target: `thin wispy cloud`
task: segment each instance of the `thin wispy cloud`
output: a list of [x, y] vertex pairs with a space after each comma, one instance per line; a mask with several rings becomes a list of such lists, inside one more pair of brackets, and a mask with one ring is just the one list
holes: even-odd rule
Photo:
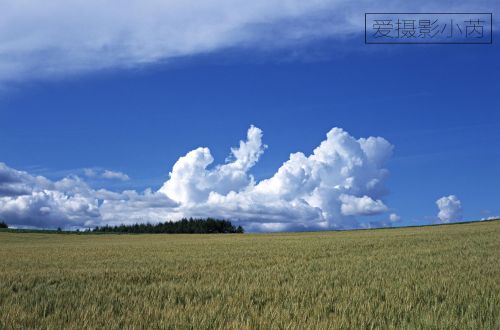
[[113, 180], [126, 181], [130, 180], [130, 177], [126, 174], [122, 172], [109, 170], [105, 170], [93, 168], [85, 168], [84, 170], [83, 168], [83, 173], [86, 177], [90, 178], [99, 179], [104, 179]]
[[11, 82], [54, 77], [63, 77], [105, 69], [138, 67], [143, 65], [167, 61], [174, 58], [211, 52], [232, 47], [241, 47], [267, 50], [327, 38], [347, 38], [364, 33], [364, 12], [377, 11], [389, 12], [422, 11], [492, 11], [499, 8], [498, 2], [493, 0], [461, 1], [437, 1], [426, 0], [415, 3], [403, 1], [372, 1], [312, 0], [308, 1], [290, 0], [266, 1], [219, 0], [206, 2], [188, 0], [162, 1], [96, 1], [56, 0], [51, 2], [7, 0], [0, 2], [0, 84]]

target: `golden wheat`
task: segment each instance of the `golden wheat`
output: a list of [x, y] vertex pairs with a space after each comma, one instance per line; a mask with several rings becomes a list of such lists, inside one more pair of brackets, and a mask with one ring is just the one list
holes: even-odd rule
[[36, 328], [59, 329], [63, 328], [120, 329], [127, 328], [204, 329], [221, 328], [254, 329], [407, 328], [480, 329], [498, 329], [500, 304], [500, 220], [487, 222], [416, 228], [331, 232], [230, 235], [73, 235], [0, 232], [0, 329]]

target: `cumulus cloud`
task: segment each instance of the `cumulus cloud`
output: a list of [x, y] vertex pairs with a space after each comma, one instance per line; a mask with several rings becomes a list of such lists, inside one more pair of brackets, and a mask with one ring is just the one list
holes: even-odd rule
[[355, 196], [342, 194], [339, 198], [342, 203], [341, 207], [341, 211], [343, 215], [369, 215], [378, 214], [384, 212], [388, 209], [381, 200], [374, 200], [367, 196], [357, 197]]
[[[86, 227], [100, 225], [104, 223], [114, 224], [164, 220], [165, 210], [169, 210], [178, 205], [173, 201], [168, 199], [165, 195], [147, 190], [141, 194], [135, 191], [125, 191], [117, 193], [102, 189], [97, 191], [91, 188], [87, 183], [77, 176], [70, 176], [54, 182], [40, 176], [33, 176], [26, 172], [13, 169], [0, 162], [0, 218], [13, 225], [46, 228], [61, 226], [68, 228]], [[164, 213], [160, 214], [155, 209], [162, 209]]]
[[57, 182], [53, 182], [41, 176], [36, 177], [22, 171], [17, 171], [0, 162], [0, 186], [3, 193], [0, 197], [0, 217], [15, 225], [22, 225], [40, 227], [51, 227], [59, 225], [83, 224], [86, 220], [94, 218], [98, 215], [97, 205], [86, 193], [89, 189], [84, 182], [75, 177], [69, 177]]
[[[103, 189], [95, 190], [79, 177], [73, 175], [54, 182], [42, 177], [36, 177], [0, 164], [0, 216], [15, 225], [44, 226], [66, 225], [75, 227], [138, 222], [155, 222], [184, 217], [216, 217], [229, 219], [250, 229], [267, 231], [354, 228], [366, 225], [359, 219], [387, 212], [388, 208], [382, 201], [387, 192], [384, 185], [388, 172], [384, 167], [392, 152], [393, 146], [380, 136], [356, 139], [340, 128], [334, 128], [328, 132], [324, 141], [307, 156], [303, 152], [292, 153], [272, 177], [256, 182], [250, 171], [264, 153], [263, 132], [252, 125], [248, 130], [246, 139], [240, 142], [238, 147], [231, 149], [231, 153], [225, 163], [213, 166], [214, 159], [208, 147], [200, 147], [185, 154], [173, 166], [168, 179], [157, 192], [149, 188], [142, 193], [132, 190], [114, 192]], [[84, 174], [94, 177], [114, 172], [93, 170]], [[390, 219], [395, 221], [397, 215], [391, 214]]]
[[223, 0], [205, 1], [183, 0], [162, 1], [118, 0], [101, 1], [97, 0], [54, 0], [47, 2], [28, 0], [2, 0], [0, 6], [0, 82], [15, 81], [51, 76], [66, 76], [76, 73], [120, 67], [125, 68], [164, 61], [174, 58], [210, 52], [231, 47], [243, 47], [257, 49], [269, 49], [328, 38], [343, 38], [364, 32], [364, 12], [447, 11], [493, 11], [498, 8], [497, 0], [476, 0], [472, 9], [469, 2], [445, 0], [439, 2], [427, 0], [409, 4], [403, 1], [395, 1], [375, 3], [370, 0], [353, 1], [333, 0], [252, 0]]
[[43, 177], [39, 176], [30, 176], [27, 172], [19, 171], [10, 168], [3, 163], [0, 163], [0, 197], [7, 196], [17, 196], [27, 194], [31, 192], [34, 186], [45, 188], [50, 186], [53, 184], [51, 182]]
[[391, 223], [393, 223], [397, 222], [401, 220], [401, 217], [395, 213], [392, 213], [389, 215], [389, 219]]
[[254, 180], [252, 176], [248, 174], [248, 170], [255, 165], [265, 148], [262, 142], [262, 131], [258, 128], [251, 126], [247, 134], [247, 141], [240, 141], [240, 148], [231, 148], [231, 156], [226, 164], [216, 166], [213, 170], [207, 170], [208, 166], [213, 163], [213, 158], [208, 148], [198, 148], [188, 153], [177, 161], [174, 165], [170, 174], [170, 178], [163, 186], [160, 191], [176, 201], [189, 205], [206, 201], [211, 193], [225, 195], [232, 191], [238, 191], [253, 184]]
[[291, 154], [289, 160], [285, 162], [271, 178], [256, 183], [248, 171], [255, 163], [264, 150], [262, 143], [262, 132], [257, 128], [251, 127], [248, 132], [246, 142], [240, 142], [240, 148], [231, 150], [235, 160], [225, 164], [217, 166], [212, 170], [206, 169], [213, 161], [209, 148], [199, 148], [180, 158], [174, 166], [169, 179], [160, 190], [170, 198], [190, 207], [187, 213], [197, 215], [209, 214], [240, 221], [253, 228], [270, 229], [296, 228], [311, 229], [358, 227], [356, 216], [379, 214], [388, 210], [380, 198], [385, 194], [384, 182], [388, 172], [383, 166], [392, 153], [392, 145], [382, 138], [378, 137], [357, 140], [341, 129], [337, 127], [328, 132], [325, 140], [308, 156], [300, 152]]
[[439, 211], [438, 216], [439, 220], [444, 223], [449, 223], [449, 222], [462, 220], [462, 210], [461, 201], [454, 195], [445, 196], [440, 198], [436, 201]]
[[48, 190], [42, 190], [40, 191], [33, 191], [31, 194], [18, 196], [14, 198], [1, 198], [0, 202], [1, 216], [14, 224], [26, 225], [40, 227], [69, 226], [82, 226], [88, 221], [99, 216], [97, 204], [92, 200], [85, 196], [78, 195], [78, 194], [70, 196], [58, 191]]

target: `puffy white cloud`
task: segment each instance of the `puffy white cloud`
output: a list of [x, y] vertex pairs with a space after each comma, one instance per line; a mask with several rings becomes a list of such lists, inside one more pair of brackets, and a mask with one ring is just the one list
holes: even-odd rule
[[[395, 1], [375, 3], [370, 0], [351, 1], [335, 0], [252, 0], [215, 0], [211, 1], [177, 0], [166, 1], [150, 0], [104, 0], [52, 0], [48, 2], [29, 0], [2, 0], [0, 6], [0, 81], [12, 81], [51, 76], [67, 76], [75, 73], [120, 67], [130, 67], [163, 61], [178, 57], [209, 52], [230, 47], [242, 47], [258, 49], [268, 49], [332, 37], [344, 38], [349, 35], [364, 33], [364, 12], [447, 11], [470, 11], [469, 2], [445, 0], [441, 1], [422, 0], [416, 4], [403, 1]], [[475, 0], [474, 11], [499, 9], [497, 0]]]
[[18, 171], [8, 167], [8, 166], [3, 163], [0, 163], [0, 197], [5, 196], [16, 196], [26, 194], [31, 192], [33, 186], [44, 188], [49, 188], [53, 185], [51, 182], [43, 177], [39, 176], [32, 176], [27, 173], [23, 171]]
[[380, 199], [385, 193], [384, 182], [388, 172], [383, 166], [392, 153], [392, 145], [382, 138], [378, 137], [357, 140], [341, 129], [337, 127], [328, 132], [325, 140], [308, 156], [299, 152], [290, 155], [290, 159], [284, 163], [272, 177], [257, 183], [246, 173], [257, 160], [263, 150], [261, 141], [262, 131], [252, 126], [248, 133], [247, 142], [240, 142], [240, 148], [232, 150], [234, 161], [218, 166], [213, 170], [205, 170], [213, 161], [208, 148], [199, 148], [180, 158], [174, 166], [170, 178], [160, 190], [170, 198], [190, 207], [184, 211], [188, 214], [220, 216], [243, 222], [249, 226], [267, 228], [274, 222], [276, 228], [291, 227], [312, 228], [346, 228], [359, 226], [355, 216], [380, 214], [388, 209]]
[[51, 190], [34, 190], [29, 194], [12, 197], [0, 197], [0, 217], [5, 218], [10, 224], [40, 227], [48, 227], [63, 226], [67, 227], [78, 226], [83, 226], [86, 222], [99, 216], [99, 212], [96, 201], [91, 198], [79, 194], [69, 195], [59, 191]]
[[147, 189], [142, 193], [132, 190], [127, 190], [120, 193], [116, 193], [102, 189], [94, 193], [98, 200], [101, 217], [96, 221], [86, 223], [87, 226], [93, 226], [105, 224], [114, 225], [124, 224], [143, 223], [148, 222], [155, 223], [173, 219], [174, 220], [180, 219], [183, 215], [178, 209], [179, 204], [171, 200], [163, 194]]
[[338, 198], [342, 202], [341, 207], [341, 211], [343, 215], [369, 215], [378, 214], [384, 212], [388, 209], [381, 200], [374, 200], [367, 196], [358, 197], [350, 195], [343, 194]]
[[[210, 166], [214, 160], [208, 147], [201, 147], [189, 152], [174, 164], [169, 178], [158, 191], [148, 189], [142, 193], [131, 190], [114, 192], [103, 189], [95, 190], [77, 176], [71, 176], [55, 182], [10, 168], [0, 163], [0, 218], [4, 218], [13, 225], [35, 226], [39, 227], [61, 225], [73, 227], [142, 222], [155, 222], [184, 217], [210, 217], [226, 218], [243, 225], [249, 230], [310, 230], [334, 228], [354, 228], [367, 226], [361, 218], [387, 212], [388, 208], [383, 201], [386, 191], [384, 183], [388, 173], [384, 166], [392, 152], [393, 146], [383, 138], [375, 137], [356, 139], [340, 128], [334, 128], [328, 132], [324, 141], [307, 156], [300, 152], [291, 154], [289, 159], [270, 178], [257, 182], [249, 172], [262, 155], [266, 147], [262, 142], [263, 134], [259, 128], [252, 126], [248, 130], [246, 140], [240, 142], [238, 148], [232, 148], [230, 156], [223, 165]], [[98, 177], [110, 171], [92, 170], [87, 175]], [[392, 221], [395, 215], [390, 215]]]
[[389, 216], [389, 218], [390, 222], [394, 223], [400, 221], [401, 219], [401, 217], [395, 213], [391, 213]]
[[436, 201], [436, 203], [439, 209], [438, 217], [440, 221], [444, 223], [448, 223], [452, 221], [458, 221], [462, 219], [462, 210], [461, 201], [454, 195], [451, 195], [442, 197]]
[[207, 170], [207, 167], [213, 163], [213, 158], [208, 148], [198, 148], [188, 153], [177, 161], [174, 165], [170, 174], [170, 178], [163, 186], [160, 191], [176, 201], [189, 205], [201, 202], [206, 201], [210, 193], [214, 193], [225, 195], [232, 191], [238, 191], [254, 183], [253, 177], [246, 172], [254, 165], [262, 154], [266, 146], [262, 144], [262, 131], [252, 125], [248, 131], [246, 141], [240, 141], [240, 148], [231, 148], [231, 155], [228, 159], [226, 164], [216, 166], [213, 170]]
[[117, 193], [102, 189], [97, 191], [88, 186], [83, 180], [76, 176], [70, 176], [54, 182], [40, 176], [35, 177], [25, 172], [10, 168], [4, 164], [0, 163], [0, 196], [0, 219], [6, 220], [10, 225], [46, 228], [52, 228], [59, 226], [68, 228], [75, 227], [87, 227], [108, 223], [113, 224], [150, 221], [154, 219], [158, 221], [163, 220], [167, 215], [174, 214], [171, 210], [178, 205], [164, 195], [147, 190], [143, 193], [128, 191]]

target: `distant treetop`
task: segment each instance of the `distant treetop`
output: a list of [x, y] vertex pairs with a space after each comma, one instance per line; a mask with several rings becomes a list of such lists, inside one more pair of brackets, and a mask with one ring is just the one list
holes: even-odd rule
[[193, 234], [216, 233], [243, 233], [244, 229], [240, 226], [235, 226], [229, 221], [210, 218], [204, 219], [187, 219], [185, 218], [179, 221], [168, 221], [163, 223], [153, 224], [140, 224], [112, 226], [105, 226], [97, 227], [92, 230], [94, 232], [133, 233], [164, 233], [175, 234], [186, 233]]

